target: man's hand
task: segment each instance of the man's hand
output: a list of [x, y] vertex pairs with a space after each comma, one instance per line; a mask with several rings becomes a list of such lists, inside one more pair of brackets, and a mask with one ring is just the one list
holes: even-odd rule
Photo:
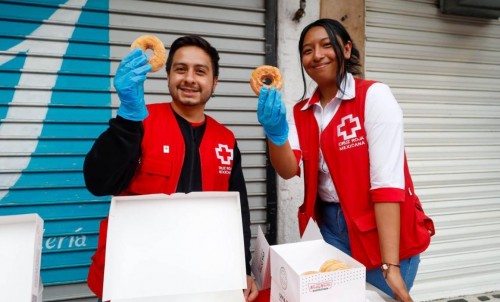
[[259, 292], [258, 291], [257, 286], [254, 280], [251, 276], [247, 275], [247, 287], [244, 291], [244, 293], [245, 301], [250, 302], [255, 301], [255, 300], [257, 297]]
[[140, 48], [136, 48], [127, 55], [121, 62], [116, 72], [113, 83], [121, 102], [117, 114], [126, 119], [134, 121], [142, 121], [147, 117], [148, 113], [145, 105], [144, 96], [144, 82], [146, 79], [146, 74], [152, 69], [151, 65], [147, 63], [148, 59], [147, 57]]

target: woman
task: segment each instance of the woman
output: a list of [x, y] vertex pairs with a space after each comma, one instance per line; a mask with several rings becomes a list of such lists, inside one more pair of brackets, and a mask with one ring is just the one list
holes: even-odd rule
[[419, 254], [427, 248], [434, 231], [432, 220], [425, 216], [418, 198], [413, 192], [413, 186], [406, 160], [404, 148], [402, 111], [388, 86], [378, 82], [358, 79], [353, 76], [360, 73], [359, 52], [355, 47], [350, 36], [341, 23], [330, 19], [320, 19], [306, 26], [300, 36], [299, 49], [305, 91], [305, 71], [318, 86], [311, 98], [304, 99], [295, 105], [289, 122], [286, 121], [286, 110], [279, 91], [263, 87], [260, 92], [257, 114], [268, 138], [271, 161], [278, 174], [286, 180], [300, 173], [299, 162], [302, 161], [305, 187], [305, 197], [298, 214], [301, 235], [310, 217], [317, 219], [324, 240], [363, 263], [367, 269], [367, 281], [399, 301], [412, 301], [409, 293], [414, 281], [420, 260]]

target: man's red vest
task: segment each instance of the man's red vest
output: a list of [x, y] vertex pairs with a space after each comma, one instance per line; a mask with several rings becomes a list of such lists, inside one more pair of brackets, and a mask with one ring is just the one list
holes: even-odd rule
[[[160, 193], [171, 194], [176, 192], [177, 185], [181, 172], [184, 159], [185, 149], [184, 139], [171, 107], [170, 103], [148, 104], [149, 117], [143, 121], [144, 133], [141, 148], [142, 152], [140, 162], [135, 174], [129, 186], [121, 195], [136, 195]], [[206, 115], [206, 128], [199, 149], [201, 165], [202, 191], [228, 191], [229, 183], [233, 162], [235, 139], [234, 134], [228, 129], [210, 117]], [[100, 223], [100, 232], [97, 250], [92, 258], [88, 276], [88, 286], [98, 297], [102, 298], [108, 218]]]
[[365, 99], [367, 90], [375, 82], [355, 79], [356, 95], [354, 99], [348, 100], [342, 100], [341, 104], [333, 119], [320, 135], [317, 122], [312, 107], [305, 110], [301, 110], [308, 100], [303, 100], [294, 106], [294, 117], [296, 122], [304, 169], [305, 195], [303, 204], [299, 207], [298, 217], [301, 236], [310, 218], [321, 220], [321, 216], [316, 205], [318, 181], [319, 149], [321, 150], [332, 177], [347, 224], [351, 248], [352, 256], [365, 265], [369, 270], [381, 266], [381, 258], [379, 241], [375, 218], [374, 207], [374, 202], [399, 202], [401, 206], [401, 222], [400, 259], [405, 259], [424, 251], [430, 243], [430, 238], [434, 233], [433, 221], [425, 215], [418, 197], [414, 193], [413, 185], [405, 157], [404, 161], [405, 189], [389, 188], [382, 188], [370, 190], [370, 168], [368, 144], [364, 127]]

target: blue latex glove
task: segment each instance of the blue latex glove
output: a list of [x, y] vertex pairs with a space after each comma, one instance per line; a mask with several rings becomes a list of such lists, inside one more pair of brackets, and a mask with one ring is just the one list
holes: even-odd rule
[[121, 102], [117, 114], [118, 115], [126, 119], [134, 121], [142, 121], [148, 116], [148, 112], [146, 108], [144, 97], [144, 82], [146, 79], [146, 74], [151, 70], [152, 66], [146, 62], [149, 60], [140, 48], [137, 48], [132, 51], [123, 59], [118, 67], [113, 83]]
[[269, 88], [265, 86], [260, 89], [260, 94], [258, 100], [257, 115], [259, 123], [262, 125], [267, 136], [270, 141], [279, 146], [283, 145], [287, 141], [289, 129], [286, 117], [286, 108], [281, 98], [281, 92], [276, 90], [274, 87]]

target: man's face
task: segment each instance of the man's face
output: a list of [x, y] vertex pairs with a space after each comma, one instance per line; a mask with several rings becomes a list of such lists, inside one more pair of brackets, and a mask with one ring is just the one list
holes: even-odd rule
[[168, 87], [174, 102], [181, 106], [194, 106], [205, 105], [214, 91], [217, 83], [217, 78], [213, 76], [213, 67], [211, 63], [210, 57], [205, 51], [198, 47], [194, 46], [186, 46], [178, 49], [175, 53], [172, 62], [172, 64], [168, 78]]

